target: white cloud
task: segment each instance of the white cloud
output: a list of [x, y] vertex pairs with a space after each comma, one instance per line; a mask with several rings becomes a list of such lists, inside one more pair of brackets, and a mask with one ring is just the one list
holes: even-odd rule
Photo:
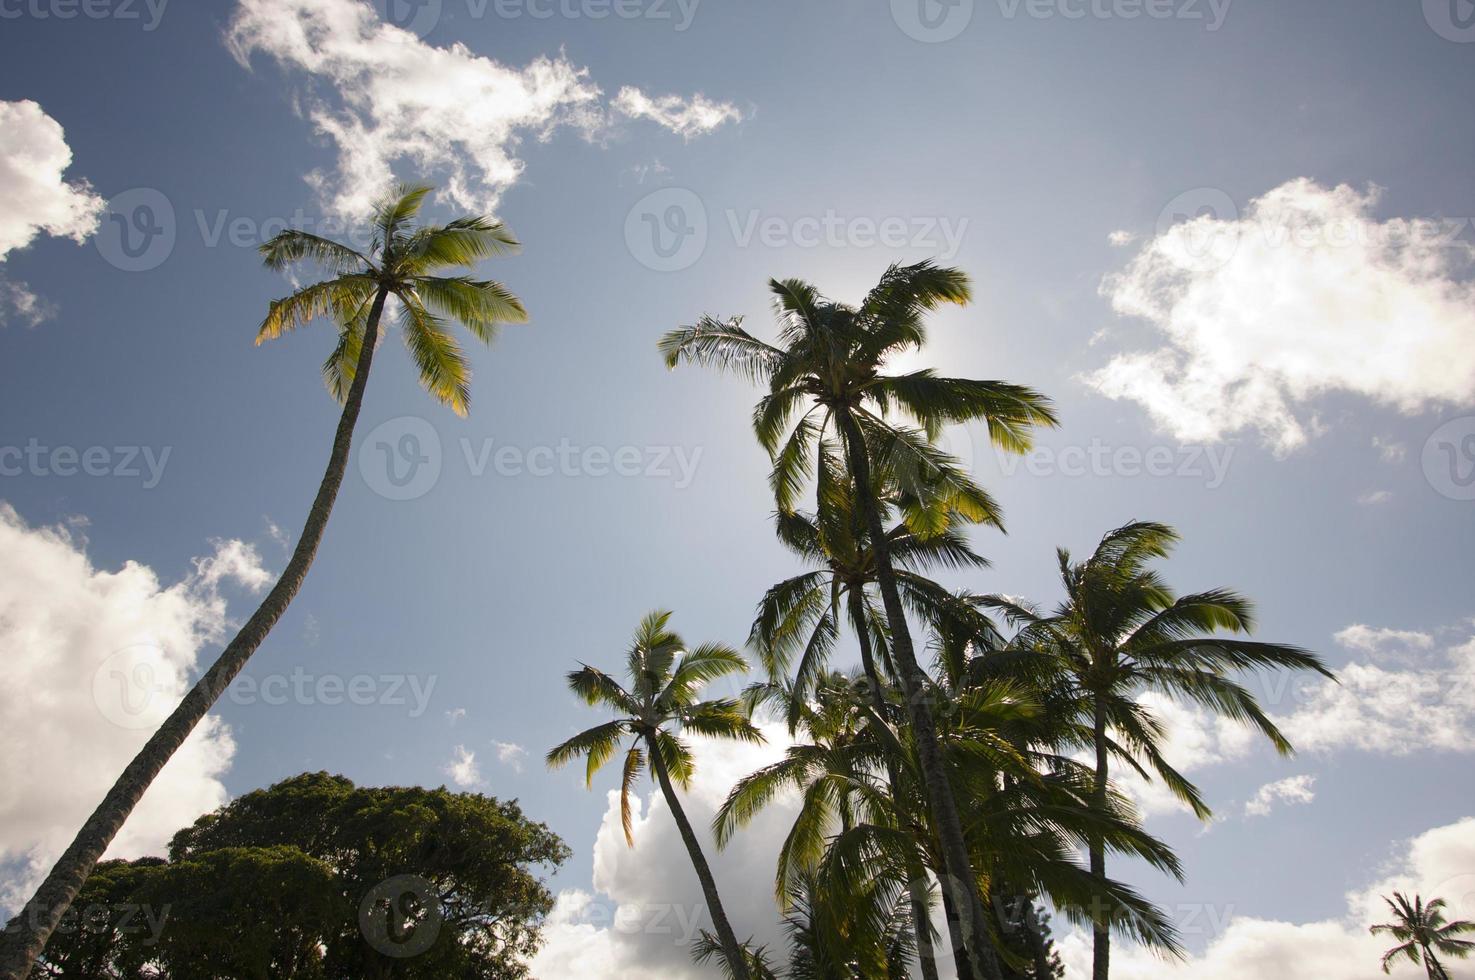
[[1372, 441], [1372, 446], [1378, 450], [1381, 460], [1386, 463], [1393, 464], [1401, 463], [1407, 457], [1407, 447], [1404, 443], [1393, 440], [1388, 440], [1375, 436]]
[[1245, 816], [1267, 816], [1276, 804], [1307, 804], [1313, 802], [1315, 798], [1313, 787], [1316, 779], [1315, 775], [1305, 774], [1289, 777], [1261, 786], [1245, 807]]
[[1108, 236], [1108, 243], [1116, 247], [1123, 247], [1129, 245], [1137, 239], [1137, 235], [1131, 231], [1125, 230], [1114, 230]]
[[0, 327], [14, 321], [28, 327], [33, 327], [55, 315], [55, 306], [33, 292], [26, 283], [0, 277]]
[[1244, 430], [1256, 430], [1280, 453], [1298, 448], [1320, 427], [1314, 404], [1321, 395], [1346, 392], [1409, 414], [1440, 405], [1475, 405], [1475, 283], [1467, 275], [1475, 248], [1453, 238], [1465, 225], [1424, 219], [1374, 219], [1379, 189], [1327, 188], [1305, 178], [1287, 182], [1250, 202], [1241, 217], [1205, 215], [1172, 226], [1144, 244], [1123, 272], [1105, 277], [1101, 290], [1118, 314], [1145, 319], [1165, 336], [1157, 349], [1120, 354], [1083, 380], [1108, 397], [1138, 401], [1161, 428], [1186, 441], [1214, 441]]
[[713, 101], [698, 93], [688, 100], [676, 95], [650, 97], [638, 88], [627, 86], [621, 89], [611, 104], [614, 111], [634, 119], [648, 119], [686, 139], [691, 139], [711, 132], [728, 122], [742, 122], [743, 114], [737, 107], [729, 103]]
[[[221, 641], [229, 625], [226, 600], [219, 589], [227, 583], [256, 588], [270, 576], [253, 562], [255, 552], [239, 541], [216, 541], [214, 555], [196, 560], [193, 573], [166, 587], [149, 567], [130, 561], [114, 572], [95, 568], [86, 555], [86, 544], [62, 527], [31, 527], [7, 504], [0, 505], [0, 649], [5, 650], [7, 680], [0, 688], [0, 741], [8, 747], [0, 757], [0, 865], [7, 869], [0, 905], [13, 907], [25, 897], [129, 761], [187, 690], [202, 647]], [[110, 848], [108, 857], [132, 857], [159, 852], [173, 832], [227, 800], [221, 780], [235, 749], [228, 729], [214, 716], [206, 718], [161, 772]]]
[[1363, 493], [1357, 498], [1357, 502], [1362, 505], [1369, 506], [1381, 505], [1392, 501], [1394, 497], [1393, 492], [1386, 490], [1379, 490]]
[[1401, 630], [1383, 627], [1371, 627], [1361, 623], [1348, 626], [1334, 634], [1334, 640], [1340, 645], [1348, 649], [1363, 653], [1384, 656], [1412, 651], [1427, 651], [1434, 647], [1434, 637], [1425, 631]]
[[[594, 845], [593, 891], [563, 890], [545, 931], [546, 945], [532, 963], [532, 975], [548, 980], [564, 980], [598, 975], [603, 980], [643, 980], [654, 975], [666, 980], [707, 980], [712, 970], [699, 968], [690, 960], [689, 947], [699, 928], [711, 928], [700, 887], [664, 798], [654, 788], [641, 801], [634, 823], [635, 848], [628, 848], [621, 826], [618, 793], [613, 790]], [[721, 852], [705, 829], [733, 784], [743, 776], [779, 758], [790, 742], [783, 725], [763, 724], [768, 744], [760, 747], [692, 737], [698, 766], [691, 790], [682, 797], [683, 809], [700, 835], [729, 918], [738, 937], [782, 949], [783, 939], [772, 888], [778, 850], [798, 808], [796, 799], [779, 798]]]
[[453, 751], [453, 757], [442, 770], [458, 788], [465, 789], [474, 788], [482, 784], [482, 777], [475, 753], [463, 745], [457, 745]]
[[453, 726], [466, 717], [467, 709], [463, 707], [458, 707], [445, 712], [448, 723]]
[[79, 243], [95, 231], [107, 203], [92, 191], [86, 181], [66, 181], [63, 175], [72, 163], [72, 152], [65, 140], [63, 128], [34, 101], [0, 102], [0, 130], [6, 134], [0, 146], [0, 262], [12, 251], [26, 246], [41, 233], [70, 238]]
[[1394, 756], [1435, 751], [1468, 752], [1475, 750], [1475, 635], [1442, 651], [1433, 650], [1434, 640], [1430, 635], [1412, 631], [1380, 630], [1358, 625], [1337, 633], [1338, 642], [1388, 664], [1354, 661], [1336, 670], [1340, 684], [1320, 680], [1306, 688], [1292, 691], [1299, 703], [1289, 714], [1273, 717], [1297, 747], [1307, 751], [1330, 751], [1348, 748]]
[[[338, 148], [337, 173], [311, 173], [309, 179], [339, 216], [360, 216], [392, 184], [395, 164], [407, 164], [406, 173], [439, 180], [444, 198], [462, 209], [494, 213], [502, 194], [518, 180], [524, 165], [514, 153], [525, 136], [547, 141], [560, 126], [569, 126], [591, 138], [608, 127], [611, 116], [587, 70], [573, 66], [565, 57], [538, 57], [520, 70], [478, 55], [460, 43], [438, 48], [405, 30], [380, 21], [371, 6], [358, 0], [241, 0], [228, 32], [228, 44], [244, 66], [256, 52], [266, 54], [291, 71], [305, 73], [311, 81], [302, 106], [311, 123]], [[714, 128], [737, 110], [698, 96], [689, 102], [657, 100], [642, 115], [689, 137]]]
[[[1407, 842], [1394, 867], [1370, 888], [1347, 894], [1347, 913], [1341, 918], [1305, 923], [1291, 923], [1248, 917], [1236, 917], [1202, 955], [1177, 963], [1163, 961], [1136, 947], [1115, 947], [1112, 954], [1113, 974], [1131, 980], [1380, 980], [1385, 977], [1379, 965], [1382, 952], [1390, 945], [1386, 937], [1369, 935], [1369, 925], [1387, 920], [1388, 913], [1380, 898], [1396, 889], [1416, 892], [1427, 898], [1443, 896], [1451, 903], [1451, 917], [1475, 918], [1475, 818], [1465, 818], [1455, 823], [1431, 829]], [[1090, 937], [1074, 931], [1059, 943], [1069, 980], [1082, 980], [1090, 976]], [[1394, 980], [1413, 980], [1424, 977], [1423, 968], [1406, 963], [1392, 969]]]
[[526, 748], [518, 744], [498, 741], [494, 741], [493, 744], [495, 748], [499, 762], [511, 768], [519, 774], [523, 771], [522, 761], [526, 756]]

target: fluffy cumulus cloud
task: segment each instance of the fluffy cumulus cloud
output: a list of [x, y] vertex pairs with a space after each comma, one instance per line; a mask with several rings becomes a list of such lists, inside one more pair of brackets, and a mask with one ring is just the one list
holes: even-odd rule
[[1322, 681], [1289, 691], [1296, 704], [1287, 712], [1273, 714], [1292, 742], [1305, 751], [1359, 750], [1397, 756], [1433, 751], [1468, 752], [1475, 750], [1475, 635], [1457, 634], [1441, 643], [1428, 634], [1353, 626], [1336, 635], [1340, 642], [1365, 656], [1337, 669], [1339, 684]]
[[454, 748], [451, 760], [443, 767], [443, 771], [451, 780], [454, 785], [462, 789], [472, 789], [482, 785], [482, 777], [475, 753], [463, 745], [458, 745]]
[[[514, 151], [525, 136], [546, 140], [562, 125], [592, 137], [609, 126], [611, 113], [588, 72], [562, 57], [539, 57], [520, 70], [476, 54], [462, 44], [437, 48], [410, 32], [380, 20], [371, 5], [360, 0], [241, 0], [228, 32], [228, 43], [243, 65], [259, 52], [310, 80], [303, 105], [310, 120], [338, 149], [338, 172], [309, 175], [332, 208], [343, 216], [359, 216], [392, 182], [395, 163], [409, 163], [414, 174], [437, 178], [447, 200], [464, 209], [490, 213], [524, 168]], [[699, 97], [689, 103], [645, 100], [649, 111], [641, 114], [689, 137], [737, 116], [735, 110]]]
[[[1453, 917], [1475, 919], [1475, 818], [1431, 829], [1405, 843], [1389, 868], [1371, 886], [1348, 894], [1346, 915], [1333, 919], [1303, 924], [1236, 916], [1203, 954], [1178, 963], [1164, 961], [1132, 947], [1112, 950], [1113, 974], [1134, 980], [1374, 980], [1385, 977], [1379, 965], [1382, 952], [1390, 945], [1385, 938], [1369, 935], [1368, 926], [1388, 920], [1388, 911], [1380, 897], [1399, 890], [1447, 898]], [[1090, 938], [1077, 932], [1065, 937], [1060, 945], [1069, 980], [1082, 980], [1090, 976]], [[1406, 963], [1392, 969], [1394, 980], [1423, 978], [1423, 968]]]
[[[79, 243], [96, 230], [106, 204], [85, 181], [64, 178], [74, 158], [61, 125], [34, 101], [0, 102], [0, 131], [5, 134], [0, 146], [0, 264], [14, 251], [24, 248], [41, 234], [71, 238]], [[55, 314], [52, 306], [23, 283], [0, 276], [0, 325], [14, 322], [31, 327]]]
[[688, 140], [711, 132], [728, 122], [740, 122], [743, 118], [741, 111], [731, 104], [713, 101], [699, 93], [688, 100], [676, 95], [650, 97], [638, 88], [626, 86], [621, 89], [611, 104], [616, 112], [634, 119], [647, 119]]
[[1170, 226], [1143, 244], [1122, 272], [1106, 277], [1101, 290], [1118, 314], [1144, 319], [1163, 336], [1159, 348], [1120, 354], [1084, 379], [1105, 396], [1139, 402], [1161, 428], [1184, 440], [1212, 441], [1251, 429], [1279, 452], [1293, 451], [1318, 430], [1317, 398], [1345, 392], [1409, 414], [1442, 405], [1475, 405], [1475, 283], [1469, 275], [1475, 248], [1459, 237], [1468, 223], [1429, 219], [1375, 218], [1379, 189], [1329, 188], [1304, 178], [1290, 181], [1251, 201], [1241, 215], [1203, 214]]
[[[628, 848], [621, 825], [618, 793], [612, 791], [594, 846], [593, 891], [568, 890], [561, 893], [545, 934], [546, 944], [532, 964], [532, 974], [545, 980], [597, 976], [605, 980], [644, 980], [655, 975], [665, 980], [705, 980], [712, 972], [693, 965], [688, 950], [699, 929], [712, 927], [701, 892], [671, 813], [658, 789], [643, 796], [634, 823], [635, 848]], [[773, 873], [781, 843], [797, 811], [797, 799], [779, 798], [721, 852], [702, 835], [727, 914], [740, 938], [782, 948], [782, 936], [773, 894]], [[789, 741], [783, 725], [764, 724], [768, 745], [752, 746], [694, 738], [699, 769], [682, 802], [689, 819], [699, 831], [707, 826], [737, 779], [779, 758]]]
[[95, 231], [106, 204], [84, 181], [68, 181], [63, 176], [72, 163], [72, 152], [66, 142], [63, 127], [34, 101], [0, 102], [0, 128], [6, 135], [0, 147], [0, 262], [13, 250], [24, 248], [41, 233], [81, 241]]
[[[238, 541], [215, 542], [212, 555], [195, 560], [192, 571], [177, 583], [165, 585], [150, 568], [131, 561], [114, 571], [96, 568], [87, 557], [85, 542], [65, 527], [30, 527], [9, 505], [0, 505], [0, 648], [6, 652], [7, 683], [0, 687], [0, 739], [8, 748], [0, 757], [0, 866], [4, 871], [0, 907], [15, 907], [59, 853], [120, 772], [187, 690], [202, 649], [221, 640], [229, 626], [224, 587], [260, 589], [269, 579], [252, 548]], [[235, 750], [227, 727], [209, 716], [167, 764], [113, 844], [108, 856], [130, 857], [159, 852], [173, 831], [227, 800], [221, 778]]]

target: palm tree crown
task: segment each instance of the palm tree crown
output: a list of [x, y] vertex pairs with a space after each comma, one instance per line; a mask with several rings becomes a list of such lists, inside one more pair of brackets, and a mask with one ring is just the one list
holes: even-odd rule
[[1399, 943], [1384, 953], [1382, 960], [1382, 972], [1389, 973], [1393, 962], [1402, 957], [1424, 965], [1429, 980], [1449, 980], [1449, 975], [1435, 954], [1443, 954], [1454, 959], [1463, 959], [1475, 952], [1475, 942], [1457, 938], [1460, 934], [1475, 932], [1475, 922], [1461, 920], [1447, 921], [1444, 912], [1447, 903], [1441, 898], [1435, 898], [1425, 903], [1418, 894], [1409, 899], [1405, 894], [1395, 891], [1392, 899], [1383, 897], [1394, 916], [1394, 922], [1371, 925], [1370, 933], [1391, 935]]
[[445, 277], [430, 274], [444, 268], [470, 268], [483, 259], [516, 251], [519, 243], [502, 224], [483, 217], [462, 217], [441, 225], [414, 225], [430, 187], [404, 186], [375, 207], [372, 244], [367, 254], [302, 230], [286, 230], [260, 248], [268, 268], [280, 271], [302, 261], [313, 261], [336, 273], [335, 278], [307, 285], [273, 303], [257, 334], [257, 345], [320, 317], [330, 316], [338, 323], [339, 341], [323, 366], [324, 380], [337, 400], [345, 401], [355, 374], [364, 337], [371, 324], [377, 333], [378, 315], [390, 295], [398, 302], [400, 327], [426, 390], [464, 417], [469, 407], [470, 368], [457, 342], [447, 331], [448, 320], [460, 321], [481, 341], [491, 343], [499, 323], [527, 321], [527, 313], [520, 301], [502, 284], [465, 275]]
[[680, 636], [668, 630], [670, 611], [648, 613], [641, 621], [627, 655], [628, 688], [595, 667], [585, 665], [568, 675], [568, 686], [591, 706], [607, 706], [622, 716], [575, 735], [548, 753], [546, 763], [557, 769], [582, 756], [587, 758], [586, 779], [591, 785], [594, 774], [614, 756], [625, 736], [633, 736], [626, 750], [621, 791], [622, 822], [628, 843], [633, 846], [631, 788], [649, 763], [645, 747], [653, 741], [668, 773], [685, 790], [695, 770], [690, 745], [675, 732], [682, 730], [700, 735], [759, 743], [764, 740], [738, 699], [698, 700], [706, 683], [746, 670], [746, 662], [733, 648], [710, 642], [689, 650]]

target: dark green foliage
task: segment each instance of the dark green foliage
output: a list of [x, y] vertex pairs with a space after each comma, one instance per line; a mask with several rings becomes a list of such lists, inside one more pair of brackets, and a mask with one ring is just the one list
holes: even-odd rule
[[[311, 772], [244, 796], [174, 835], [168, 861], [155, 858], [100, 863], [32, 976], [66, 978], [157, 978], [161, 980], [416, 978], [458, 977], [510, 980], [528, 975], [522, 961], [537, 950], [542, 921], [553, 905], [551, 896], [535, 873], [539, 867], [555, 867], [568, 857], [567, 847], [544, 826], [527, 820], [517, 805], [482, 796], [419, 788], [359, 788], [342, 776]], [[438, 897], [438, 910], [405, 898], [403, 887], [384, 889], [404, 917], [390, 941], [369, 942], [374, 917], [389, 914], [364, 898], [384, 883], [401, 880]], [[411, 956], [385, 955], [421, 946], [427, 947]]]

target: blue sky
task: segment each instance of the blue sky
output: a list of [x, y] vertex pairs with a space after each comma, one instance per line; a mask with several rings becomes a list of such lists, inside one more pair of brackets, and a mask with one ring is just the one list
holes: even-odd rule
[[[212, 656], [266, 572], [278, 572], [320, 475], [336, 412], [317, 375], [331, 338], [323, 326], [253, 348], [264, 307], [291, 284], [261, 268], [253, 247], [283, 221], [333, 232], [385, 171], [447, 186], [432, 213], [491, 209], [521, 237], [524, 253], [486, 266], [525, 300], [533, 320], [475, 351], [472, 416], [460, 421], [420, 392], [396, 340], [376, 366], [350, 475], [308, 585], [247, 670], [251, 677], [374, 677], [373, 705], [228, 697], [213, 733], [138, 848], [222, 799], [306, 769], [332, 769], [363, 783], [448, 783], [455, 760], [467, 785], [520, 800], [576, 850], [554, 886], [640, 904], [627, 857], [597, 839], [613, 775], [587, 793], [576, 774], [543, 772], [541, 754], [591, 717], [562, 687], [575, 660], [614, 665], [642, 612], [671, 607], [688, 638], [741, 641], [760, 593], [794, 567], [768, 531], [767, 464], [746, 422], [755, 394], [740, 380], [662, 368], [655, 338], [703, 313], [740, 314], [767, 331], [766, 277], [797, 276], [853, 300], [892, 262], [939, 257], [975, 277], [975, 304], [937, 316], [927, 362], [945, 374], [1018, 380], [1051, 394], [1064, 423], [1029, 461], [1002, 460], [967, 431], [950, 443], [1005, 504], [1009, 533], [974, 536], [995, 567], [953, 584], [1054, 601], [1054, 546], [1085, 552], [1104, 531], [1135, 517], [1172, 522], [1185, 537], [1166, 574], [1182, 590], [1228, 584], [1257, 599], [1261, 637], [1304, 645], [1355, 671], [1337, 696], [1314, 689], [1271, 707], [1314, 747], [1289, 761], [1185, 717], [1181, 752], [1223, 820], [1206, 832], [1187, 816], [1149, 807], [1151, 827], [1179, 848], [1190, 875], [1184, 887], [1123, 865], [1121, 873], [1168, 907], [1205, 903], [1252, 924], [1358, 923], [1345, 895], [1397, 874], [1418, 875], [1431, 848], [1472, 858], [1433, 883], [1475, 873], [1469, 755], [1475, 724], [1470, 467], [1475, 466], [1475, 288], [1469, 275], [1475, 210], [1475, 37], [1463, 2], [997, 2], [825, 4], [447, 0], [398, 9], [404, 32], [351, 0], [93, 4], [68, 19], [65, 0], [0, 0], [1, 171], [0, 314], [0, 484], [12, 554], [11, 621], [28, 609], [40, 632], [0, 632], [22, 671], [0, 731], [18, 739], [26, 705], [86, 698], [100, 662], [135, 642], [163, 643], [173, 670]], [[81, 723], [51, 742], [73, 753], [6, 763], [4, 785], [51, 787], [40, 801], [0, 800], [0, 858], [21, 869], [67, 838], [135, 743]], [[596, 935], [561, 920], [558, 942], [612, 943], [630, 967], [686, 968], [651, 936]], [[440, 466], [407, 500], [382, 479], [385, 447], [417, 446]], [[1222, 929], [1185, 932], [1204, 976], [1230, 961]], [[117, 619], [116, 633], [55, 627], [84, 607], [69, 589]], [[1265, 816], [1244, 814], [1260, 787], [1298, 777]], [[685, 888], [684, 867], [653, 839], [645, 857]], [[117, 219], [163, 232], [131, 257]], [[72, 476], [57, 447], [106, 450]], [[126, 590], [112, 577], [129, 563], [150, 573]], [[21, 652], [40, 635], [56, 655]]]

